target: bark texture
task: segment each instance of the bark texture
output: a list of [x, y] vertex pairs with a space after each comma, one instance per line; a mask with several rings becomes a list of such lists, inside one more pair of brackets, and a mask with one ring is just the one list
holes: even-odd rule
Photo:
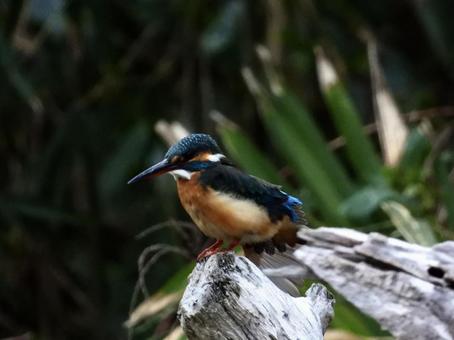
[[180, 323], [189, 339], [323, 339], [323, 335], [333, 314], [333, 307], [334, 301], [332, 296], [321, 284], [314, 284], [308, 290], [305, 297], [294, 298], [278, 289], [258, 268], [245, 257], [237, 256], [231, 253], [213, 255], [205, 261], [197, 264], [190, 277], [189, 283], [180, 304], [179, 313]]
[[323, 228], [301, 230], [298, 236], [307, 243], [286, 253], [271, 255], [264, 254], [249, 257], [258, 267], [245, 258], [230, 254], [219, 254], [196, 266], [180, 305], [180, 321], [189, 339], [321, 339], [332, 315], [333, 299], [322, 285], [313, 285], [302, 299], [293, 297], [281, 290], [294, 295], [298, 293], [294, 286], [300, 286], [305, 278], [318, 279], [325, 282], [362, 311], [377, 320], [380, 325], [398, 339], [454, 339], [454, 241], [449, 241], [430, 247], [424, 247], [375, 233], [367, 234], [345, 228]]
[[306, 268], [306, 272], [330, 284], [333, 288], [361, 310], [375, 319], [394, 336], [399, 339], [454, 339], [454, 242], [450, 241], [438, 244], [430, 248], [408, 243], [398, 239], [389, 238], [377, 233], [366, 234], [343, 228], [321, 228], [313, 230], [305, 230], [300, 232], [299, 236], [308, 242], [294, 251], [293, 256]]

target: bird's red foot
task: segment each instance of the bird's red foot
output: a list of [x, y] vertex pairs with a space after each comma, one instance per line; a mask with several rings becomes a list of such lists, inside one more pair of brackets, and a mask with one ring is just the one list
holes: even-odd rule
[[209, 247], [203, 250], [197, 257], [197, 261], [199, 261], [204, 258], [208, 256], [210, 256], [218, 252], [223, 243], [223, 240], [217, 240], [216, 242]]
[[202, 251], [197, 257], [197, 261], [199, 261], [204, 258], [210, 256], [219, 252], [225, 252], [233, 250], [240, 242], [239, 240], [235, 240], [230, 243], [227, 248], [223, 249], [220, 249], [221, 245], [222, 247], [223, 241], [221, 240], [217, 240], [214, 244]]

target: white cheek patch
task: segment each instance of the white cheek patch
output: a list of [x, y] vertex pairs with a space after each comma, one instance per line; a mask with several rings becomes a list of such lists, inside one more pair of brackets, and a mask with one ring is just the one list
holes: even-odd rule
[[192, 173], [186, 170], [182, 169], [178, 169], [169, 172], [174, 178], [175, 179], [181, 178], [189, 180], [191, 177]]
[[224, 157], [226, 156], [220, 153], [218, 153], [216, 154], [212, 154], [207, 156], [207, 160], [214, 162], [219, 162], [222, 158], [226, 158]]

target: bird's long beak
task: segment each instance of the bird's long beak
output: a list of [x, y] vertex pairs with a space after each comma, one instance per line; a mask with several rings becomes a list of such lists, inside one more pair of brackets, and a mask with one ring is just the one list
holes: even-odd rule
[[177, 168], [176, 167], [175, 165], [169, 162], [169, 161], [166, 157], [165, 159], [158, 163], [150, 167], [137, 175], [128, 181], [128, 184], [131, 184], [148, 177], [155, 177], [166, 173]]

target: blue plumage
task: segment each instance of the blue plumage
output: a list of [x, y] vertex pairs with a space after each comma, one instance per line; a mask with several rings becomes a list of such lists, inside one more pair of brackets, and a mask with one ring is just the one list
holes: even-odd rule
[[234, 167], [221, 164], [217, 164], [202, 172], [199, 180], [201, 185], [205, 187], [210, 187], [217, 191], [227, 193], [239, 198], [251, 200], [260, 206], [264, 207], [267, 211], [271, 221], [276, 222], [288, 216], [293, 223], [305, 223], [304, 216], [301, 208], [302, 203], [299, 199], [288, 194], [281, 190], [280, 187], [244, 173]]
[[302, 214], [301, 207], [304, 203], [299, 199], [293, 196], [289, 195], [282, 191], [280, 191], [288, 196], [287, 200], [284, 204], [284, 205], [288, 210], [288, 214], [292, 222], [296, 223], [300, 223], [302, 218]]
[[192, 134], [187, 136], [182, 139], [176, 144], [171, 147], [166, 153], [165, 158], [170, 159], [176, 156], [180, 157], [186, 161], [190, 160], [191, 158], [201, 152], [210, 152], [213, 154], [222, 153], [219, 147], [214, 139], [210, 136], [206, 134]]
[[208, 161], [193, 161], [186, 163], [181, 166], [182, 169], [192, 172], [204, 170], [208, 169], [217, 165], [218, 164]]

